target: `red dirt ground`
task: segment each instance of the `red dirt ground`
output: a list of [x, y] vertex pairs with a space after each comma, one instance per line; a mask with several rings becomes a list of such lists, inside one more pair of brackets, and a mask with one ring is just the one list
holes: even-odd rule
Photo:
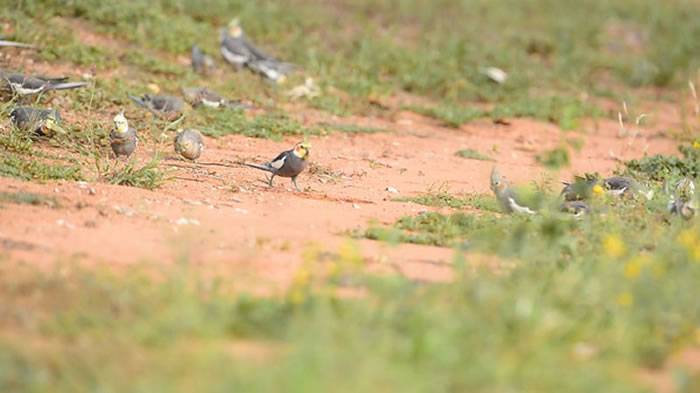
[[[184, 255], [201, 268], [233, 273], [247, 289], [276, 292], [287, 285], [301, 262], [304, 250], [316, 246], [333, 253], [344, 240], [346, 231], [366, 227], [372, 220], [388, 224], [401, 216], [431, 209], [417, 204], [392, 201], [395, 197], [417, 195], [445, 183], [452, 192], [489, 192], [488, 179], [493, 162], [466, 159], [455, 156], [457, 150], [468, 147], [494, 156], [502, 173], [515, 183], [539, 181], [549, 175], [554, 181], [568, 179], [575, 173], [596, 171], [607, 175], [618, 166], [618, 161], [655, 153], [675, 153], [677, 141], [658, 136], [657, 128], [642, 129], [637, 138], [619, 137], [617, 122], [607, 120], [586, 126], [580, 133], [562, 132], [555, 125], [526, 119], [513, 119], [507, 127], [482, 120], [456, 129], [439, 127], [435, 121], [407, 112], [399, 112], [390, 120], [366, 118], [342, 119], [343, 123], [368, 125], [393, 131], [385, 133], [349, 135], [338, 132], [312, 139], [312, 170], [298, 178], [304, 192], [293, 192], [289, 180], [278, 178], [273, 189], [265, 185], [263, 173], [234, 164], [242, 159], [265, 161], [295, 143], [295, 139], [279, 142], [235, 136], [205, 140], [206, 149], [199, 166], [168, 157], [162, 164], [171, 168], [174, 179], [155, 191], [99, 183], [55, 182], [40, 184], [0, 177], [0, 190], [36, 192], [57, 198], [59, 206], [6, 205], [0, 211], [0, 252], [13, 259], [47, 264], [58, 260], [75, 259], [93, 264], [171, 263]], [[358, 243], [362, 253], [380, 270], [397, 268], [408, 277], [426, 280], [449, 280], [452, 249], [412, 245], [390, 246], [362, 239]], [[584, 141], [583, 148], [573, 154], [571, 167], [558, 173], [548, 173], [534, 160], [537, 153], [560, 145], [573, 136]], [[137, 159], [145, 162], [152, 153], [147, 145], [139, 151]], [[307, 118], [317, 120], [323, 115], [309, 112]], [[387, 186], [399, 190], [398, 194], [387, 192]], [[208, 163], [223, 163], [230, 166], [215, 166]]]

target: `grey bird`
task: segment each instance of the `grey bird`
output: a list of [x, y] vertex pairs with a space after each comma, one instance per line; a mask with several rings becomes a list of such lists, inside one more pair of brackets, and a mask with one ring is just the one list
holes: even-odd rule
[[698, 207], [697, 204], [697, 200], [695, 194], [695, 183], [690, 178], [684, 178], [676, 183], [673, 194], [671, 194], [668, 205], [668, 209], [671, 214], [676, 214], [687, 220], [693, 218]]
[[39, 94], [51, 90], [62, 90], [80, 88], [88, 85], [88, 82], [68, 82], [68, 77], [51, 77], [26, 75], [19, 73], [11, 73], [1, 72], [0, 76], [5, 83], [6, 89], [19, 96], [25, 96]]
[[584, 177], [576, 176], [573, 183], [563, 182], [564, 186], [561, 192], [561, 195], [565, 201], [578, 201], [591, 198], [593, 192], [593, 188], [598, 182], [598, 178], [592, 175], [586, 174]]
[[128, 96], [132, 101], [138, 105], [148, 110], [156, 116], [165, 118], [169, 120], [173, 120], [182, 114], [184, 106], [184, 102], [178, 97], [166, 95], [155, 95], [145, 94], [141, 97], [133, 96]]
[[276, 82], [281, 82], [285, 80], [286, 76], [293, 68], [292, 64], [279, 61], [261, 50], [254, 45], [248, 40], [243, 31], [238, 18], [234, 18], [229, 24], [227, 29], [222, 29], [220, 35], [220, 50], [222, 55], [226, 61], [234, 66], [238, 70], [245, 66], [257, 73]]
[[649, 200], [653, 198], [653, 191], [645, 189], [641, 184], [631, 177], [621, 176], [612, 176], [602, 180], [602, 186], [611, 194], [617, 196], [621, 196], [625, 194], [634, 195], [632, 194], [639, 193]]
[[114, 117], [114, 130], [113, 128], [109, 135], [110, 141], [110, 145], [116, 158], [123, 156], [127, 158], [134, 152], [138, 144], [137, 131], [129, 126], [128, 121], [123, 112], [121, 112]]
[[190, 87], [182, 89], [183, 97], [194, 107], [204, 106], [210, 108], [246, 109], [250, 109], [252, 106], [237, 100], [229, 100], [206, 88]]
[[286, 75], [290, 73], [294, 68], [293, 64], [278, 61], [273, 59], [264, 59], [260, 60], [253, 60], [247, 63], [248, 68], [268, 79], [278, 83], [283, 83], [286, 79]]
[[57, 110], [51, 109], [45, 109], [26, 107], [17, 107], [10, 113], [10, 117], [14, 125], [19, 129], [31, 133], [35, 136], [46, 137], [51, 137], [57, 133], [64, 134], [67, 132], [60, 126], [61, 119], [60, 114]]
[[577, 218], [589, 213], [590, 209], [588, 205], [583, 201], [579, 200], [572, 201], [564, 201], [560, 206], [560, 211], [573, 214]]
[[535, 214], [535, 211], [524, 205], [518, 198], [514, 191], [511, 189], [509, 184], [504, 177], [503, 179], [495, 166], [492, 170], [490, 178], [490, 187], [496, 196], [496, 197], [504, 212], [508, 213], [531, 214]]
[[194, 72], [205, 75], [210, 73], [215, 67], [213, 59], [208, 55], [201, 50], [197, 45], [193, 45], [191, 52], [191, 62]]
[[204, 149], [203, 139], [201, 135], [198, 131], [191, 129], [186, 129], [179, 132], [176, 136], [174, 142], [174, 150], [183, 157], [189, 160], [194, 161], [200, 157], [202, 152]]
[[273, 175], [269, 179], [269, 185], [273, 186], [273, 180], [275, 176], [286, 177], [290, 178], [296, 190], [300, 191], [296, 181], [297, 176], [306, 168], [308, 161], [309, 153], [311, 145], [307, 143], [301, 142], [295, 145], [293, 149], [281, 153], [271, 161], [263, 164], [257, 164], [243, 163], [247, 166], [269, 172]]

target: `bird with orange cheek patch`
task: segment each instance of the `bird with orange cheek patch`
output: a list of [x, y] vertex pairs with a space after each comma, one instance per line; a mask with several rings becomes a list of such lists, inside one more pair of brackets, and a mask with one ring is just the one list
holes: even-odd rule
[[273, 186], [273, 180], [275, 176], [286, 177], [290, 178], [296, 190], [300, 191], [296, 181], [297, 176], [307, 167], [310, 148], [310, 144], [304, 142], [300, 142], [295, 145], [293, 149], [282, 152], [272, 160], [263, 164], [258, 164], [244, 163], [244, 165], [271, 173], [272, 175], [269, 180], [269, 186]]

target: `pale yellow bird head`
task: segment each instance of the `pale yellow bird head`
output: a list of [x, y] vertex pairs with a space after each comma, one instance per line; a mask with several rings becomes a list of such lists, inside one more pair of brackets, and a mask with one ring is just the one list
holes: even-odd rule
[[50, 114], [46, 119], [44, 122], [44, 128], [52, 132], [54, 132], [62, 134], [66, 134], [66, 131], [60, 126], [57, 118], [52, 114]]
[[311, 144], [307, 142], [301, 142], [296, 144], [293, 151], [296, 156], [303, 159], [307, 159], [310, 152]]
[[129, 128], [128, 121], [125, 116], [123, 112], [119, 112], [113, 119], [114, 124], [117, 131], [122, 134], [127, 132]]
[[243, 33], [239, 18], [236, 17], [231, 20], [228, 25], [227, 28], [229, 35], [236, 38], [242, 36]]

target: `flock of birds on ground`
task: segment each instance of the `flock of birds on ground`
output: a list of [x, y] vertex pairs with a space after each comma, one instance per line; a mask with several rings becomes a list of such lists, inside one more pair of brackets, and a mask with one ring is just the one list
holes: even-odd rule
[[[227, 28], [221, 30], [220, 39], [220, 52], [224, 59], [238, 70], [246, 68], [272, 82], [281, 84], [295, 67], [291, 64], [278, 60], [259, 49], [246, 37], [238, 19], [231, 20]], [[0, 82], [4, 82], [3, 91], [11, 94], [13, 99], [20, 101], [26, 97], [36, 96], [47, 92], [80, 88], [88, 86], [87, 82], [70, 82], [67, 77], [50, 77], [13, 72], [0, 71]], [[23, 106], [17, 106], [9, 113], [14, 126], [37, 137], [49, 138], [58, 133], [63, 134], [67, 132], [61, 127], [61, 116], [57, 110]], [[272, 160], [263, 164], [243, 163], [244, 165], [271, 173], [268, 182], [271, 187], [275, 176], [291, 178], [292, 184], [299, 191], [295, 178], [306, 168], [309, 156], [310, 144], [301, 141], [291, 149], [281, 153]], [[142, 96], [128, 96], [134, 103], [161, 119], [173, 121], [181, 117], [185, 108], [185, 102], [180, 97], [169, 95], [156, 95], [146, 94]], [[110, 144], [114, 158], [129, 158], [137, 148], [139, 139], [137, 130], [131, 126], [123, 111], [113, 117], [114, 126], [109, 135]], [[248, 109], [252, 106], [240, 101], [229, 100], [205, 87], [189, 87], [181, 89], [185, 100], [195, 108], [201, 106], [219, 109]], [[204, 149], [202, 134], [193, 129], [179, 130], [173, 141], [174, 149], [183, 158], [194, 161], [200, 157]], [[194, 71], [206, 75], [210, 73], [215, 65], [213, 59], [202, 51], [197, 45], [192, 45], [191, 62]], [[25, 48], [30, 49], [35, 46], [12, 41], [0, 41], [0, 46]]]
[[[591, 212], [591, 208], [587, 202], [596, 195], [607, 194], [617, 197], [629, 196], [633, 198], [640, 197], [651, 200], [655, 193], [633, 178], [626, 176], [614, 176], [603, 178], [587, 174], [585, 177], [577, 177], [573, 183], [563, 182], [564, 186], [560, 194], [561, 203], [559, 207], [561, 211], [573, 214], [578, 218]], [[695, 194], [695, 184], [692, 179], [685, 177], [673, 184], [667, 182], [664, 186], [665, 193], [669, 195], [667, 210], [672, 214], [678, 215], [687, 220], [693, 218], [698, 207], [698, 203]], [[536, 215], [536, 211], [526, 205], [516, 191], [494, 166], [490, 178], [490, 187], [504, 212], [518, 214]]]
[[[283, 82], [288, 74], [294, 69], [294, 65], [276, 59], [256, 47], [245, 35], [239, 21], [236, 17], [220, 32], [220, 52], [223, 58], [238, 71], [245, 68], [275, 83]], [[602, 179], [587, 176], [565, 184], [562, 194], [561, 210], [579, 217], [592, 211], [585, 201], [597, 193], [608, 193], [619, 196], [626, 195], [641, 195], [651, 200], [653, 193], [631, 177], [615, 176]], [[65, 77], [47, 77], [0, 71], [0, 82], [4, 81], [5, 89], [17, 99], [53, 91], [79, 88], [87, 86], [88, 82], [71, 82]], [[271, 161], [261, 164], [244, 163], [244, 165], [272, 173], [267, 183], [272, 187], [274, 176], [290, 178], [295, 189], [299, 191], [295, 178], [307, 167], [310, 147], [308, 143], [299, 142], [291, 149], [281, 153]], [[19, 106], [13, 109], [10, 115], [12, 121], [17, 128], [29, 132], [38, 137], [50, 137], [56, 133], [66, 133], [60, 125], [61, 117], [57, 110]], [[114, 127], [109, 134], [110, 144], [114, 158], [129, 157], [138, 147], [138, 132], [129, 123], [123, 111], [113, 117]], [[134, 103], [160, 118], [172, 121], [181, 116], [185, 105], [182, 99], [175, 96], [146, 94], [140, 97], [128, 96]], [[490, 179], [490, 185], [504, 213], [535, 214], [535, 210], [525, 205], [506, 179], [494, 167]], [[676, 183], [673, 191], [665, 188], [669, 195], [668, 211], [688, 219], [693, 217], [697, 208], [694, 181], [685, 178]], [[210, 108], [247, 109], [251, 106], [239, 101], [229, 100], [206, 88], [182, 88], [184, 99], [194, 107], [202, 105]], [[174, 150], [184, 158], [193, 161], [200, 157], [204, 148], [203, 138], [198, 131], [191, 129], [179, 130], [173, 141]], [[194, 44], [191, 53], [191, 64], [195, 72], [205, 75], [209, 74], [215, 66], [214, 60]], [[0, 47], [34, 48], [34, 46], [17, 42], [0, 40]], [[301, 87], [311, 89], [307, 80], [307, 85]]]

